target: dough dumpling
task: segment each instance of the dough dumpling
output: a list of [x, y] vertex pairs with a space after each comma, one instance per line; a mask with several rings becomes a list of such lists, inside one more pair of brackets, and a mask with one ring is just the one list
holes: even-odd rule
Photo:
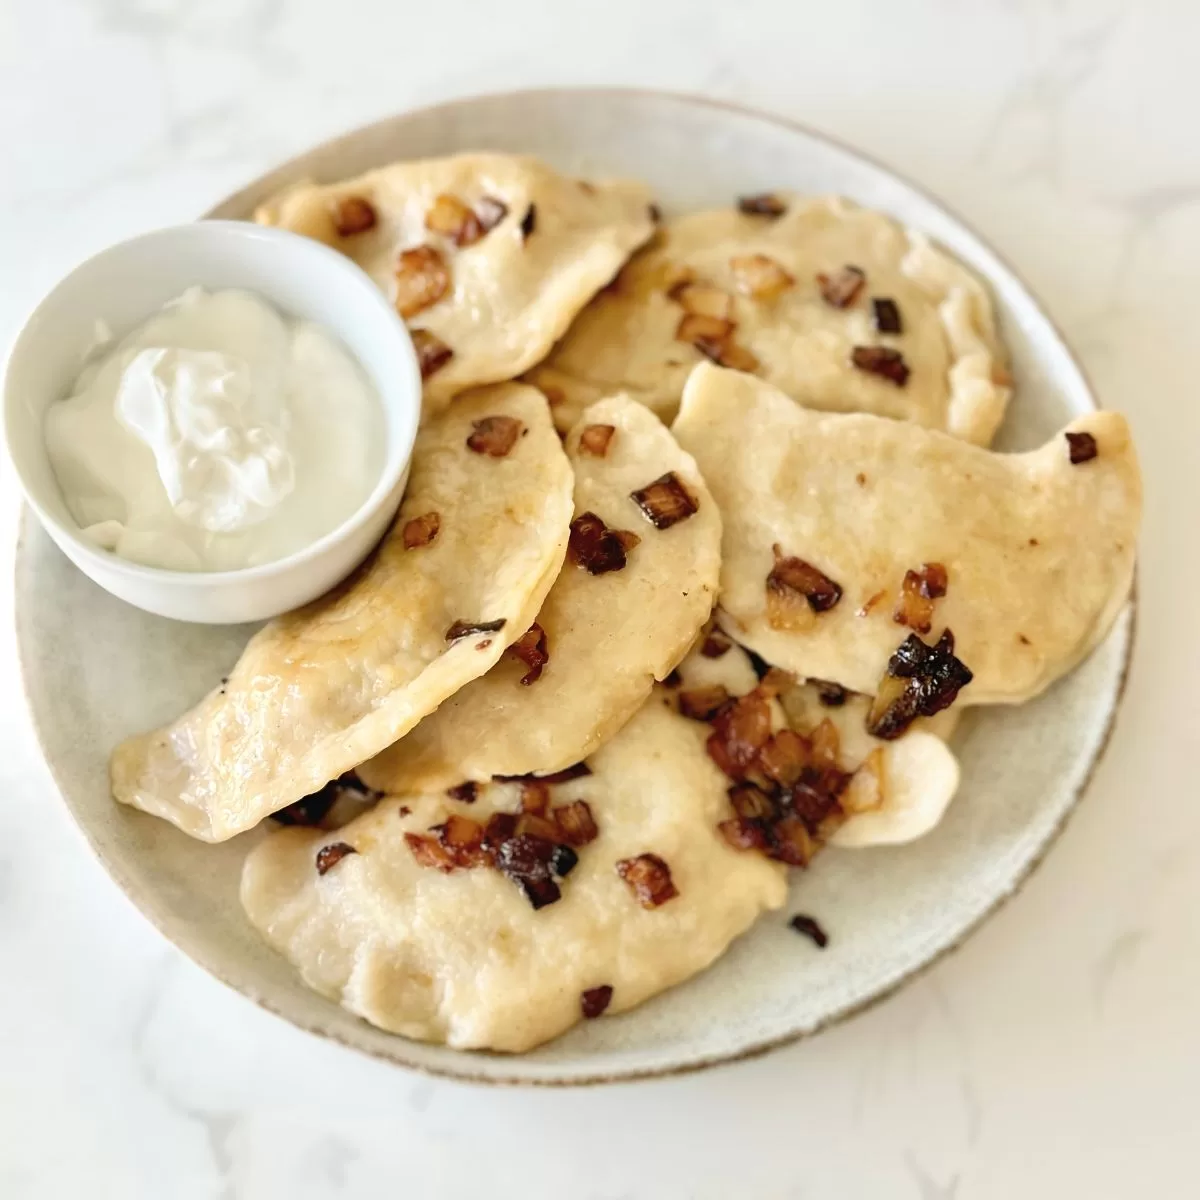
[[[898, 645], [910, 635], [931, 642], [950, 629], [954, 654], [974, 676], [959, 694], [959, 704], [1016, 703], [1030, 699], [1077, 664], [1107, 633], [1130, 592], [1141, 509], [1141, 479], [1128, 425], [1120, 414], [1099, 411], [1079, 418], [1037, 450], [1019, 454], [994, 453], [917, 425], [865, 415], [834, 415], [807, 410], [755, 377], [702, 364], [690, 377], [674, 433], [695, 458], [721, 511], [724, 529], [720, 605], [723, 621], [738, 640], [783, 669], [873, 695]], [[923, 589], [934, 598], [911, 595], [907, 625], [897, 622], [903, 592]]]
[[265, 203], [256, 212], [257, 221], [314, 237], [346, 254], [365, 270], [395, 304], [412, 331], [422, 361], [426, 412], [436, 411], [457, 393], [472, 386], [511, 379], [541, 360], [594, 293], [609, 282], [631, 253], [652, 235], [654, 223], [648, 190], [636, 182], [590, 183], [562, 176], [532, 157], [492, 153], [479, 153], [389, 164], [350, 180], [327, 184], [301, 183]]
[[[394, 741], [456, 691], [494, 665], [508, 644], [530, 625], [564, 559], [571, 512], [572, 475], [542, 395], [530, 387], [510, 383], [470, 394], [423, 428], [416, 441], [408, 487], [398, 518], [376, 553], [349, 579], [313, 604], [272, 621], [251, 639], [231, 675], [193, 709], [166, 728], [130, 738], [116, 748], [110, 766], [115, 798], [173, 822], [187, 833], [207, 841], [224, 841], [344, 773]], [[467, 440], [499, 450], [507, 433], [512, 445], [504, 455], [472, 450]]]
[[[810, 409], [862, 412], [908, 420], [980, 444], [988, 444], [1003, 418], [1010, 391], [989, 297], [980, 280], [918, 233], [903, 228], [892, 219], [839, 198], [763, 197], [783, 210], [780, 216], [748, 214], [733, 208], [687, 215], [667, 223], [660, 233], [582, 313], [552, 354], [529, 377], [551, 397], [560, 430], [569, 427], [591, 398], [626, 389], [669, 422], [674, 418], [689, 371], [706, 354], [726, 366], [753, 371]], [[853, 366], [856, 348], [893, 359], [870, 371]]]
[[[650, 411], [626, 397], [615, 397], [591, 406], [566, 439], [566, 449], [575, 473], [575, 517], [598, 516], [610, 530], [633, 532], [638, 543], [600, 567], [624, 565], [594, 574], [571, 551], [538, 616], [527, 662], [510, 652], [484, 676], [465, 687], [398, 742], [359, 769], [360, 777], [375, 790], [393, 791], [442, 786], [500, 775], [553, 774], [587, 757], [637, 711], [655, 683], [677, 665], [711, 612], [719, 577], [721, 528], [718, 511], [692, 459]], [[695, 508], [684, 502], [673, 525], [657, 529], [631, 495], [670, 475]], [[538, 651], [549, 655], [543, 666]]]

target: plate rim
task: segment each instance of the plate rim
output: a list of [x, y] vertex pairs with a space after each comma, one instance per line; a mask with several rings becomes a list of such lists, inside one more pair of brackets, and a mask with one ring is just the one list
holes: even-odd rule
[[[64, 806], [92, 854], [133, 907], [167, 942], [219, 982], [290, 1026], [355, 1051], [374, 1060], [436, 1078], [501, 1087], [569, 1088], [671, 1078], [752, 1060], [807, 1039], [873, 1009], [956, 953], [980, 928], [1009, 904], [1024, 888], [1058, 842], [1086, 794], [1112, 740], [1126, 693], [1137, 638], [1139, 574], [1136, 565], [1128, 599], [1116, 623], [1127, 621], [1126, 646], [1105, 722], [1083, 775], [1052, 829], [1004, 890], [949, 942], [869, 997], [831, 1012], [810, 1027], [770, 1037], [727, 1053], [717, 1053], [669, 1065], [584, 1074], [524, 1075], [517, 1070], [490, 1073], [473, 1071], [462, 1057], [463, 1069], [414, 1060], [353, 1041], [337, 1029], [284, 1012], [250, 983], [232, 981], [204, 949], [183, 946], [152, 905], [142, 905], [141, 891], [98, 843], [89, 825], [79, 817], [57, 768], [47, 753], [42, 721], [35, 710], [30, 682], [32, 671], [21, 630], [27, 622], [20, 586], [29, 535], [38, 532], [36, 518], [28, 504], [22, 503], [13, 560], [14, 631], [21, 693], [38, 750]], [[199, 219], [209, 219], [240, 202], [242, 206], [273, 177], [284, 175], [301, 159], [332, 151], [342, 142], [360, 139], [403, 119], [425, 116], [471, 104], [523, 98], [551, 100], [557, 96], [663, 100], [754, 119], [822, 143], [893, 178], [960, 226], [1008, 272], [1052, 332], [1070, 365], [1077, 373], [1093, 410], [1102, 409], [1093, 381], [1067, 337], [1036, 291], [994, 244], [931, 190], [872, 154], [804, 122], [757, 106], [678, 90], [619, 86], [544, 86], [466, 94], [402, 110], [346, 130], [289, 156], [208, 207]], [[476, 1051], [496, 1062], [519, 1064], [523, 1056]], [[396, 1034], [392, 1043], [402, 1048], [409, 1040]]]

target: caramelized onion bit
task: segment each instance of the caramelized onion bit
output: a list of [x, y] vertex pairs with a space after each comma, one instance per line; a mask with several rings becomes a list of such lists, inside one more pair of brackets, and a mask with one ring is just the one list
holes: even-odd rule
[[429, 832], [436, 835], [438, 844], [445, 853], [451, 869], [468, 869], [490, 865], [491, 857], [484, 845], [485, 834], [483, 826], [478, 822], [464, 816], [452, 814], [442, 823], [431, 828]]
[[271, 819], [282, 825], [289, 826], [318, 827], [344, 792], [353, 792], [367, 799], [376, 799], [379, 795], [366, 786], [353, 770], [327, 783], [320, 789], [271, 814]]
[[395, 270], [396, 290], [395, 307], [400, 316], [406, 319], [416, 315], [441, 300], [450, 290], [450, 274], [448, 266], [440, 251], [429, 245], [422, 245], [401, 252]]
[[337, 842], [322, 847], [317, 853], [315, 863], [318, 874], [323, 876], [346, 856], [358, 853], [356, 848], [344, 842]]
[[377, 215], [374, 206], [365, 198], [353, 194], [334, 199], [331, 204], [331, 214], [337, 234], [342, 237], [353, 236], [368, 231], [377, 224]]
[[750, 819], [737, 817], [719, 822], [717, 827], [724, 840], [732, 847], [739, 850], [769, 852], [770, 845], [765, 828], [761, 822]]
[[700, 649], [702, 655], [707, 658], [714, 659], [722, 657], [732, 646], [731, 640], [719, 629], [713, 628], [705, 637]]
[[495, 812], [488, 820], [485, 830], [484, 843], [487, 848], [493, 852], [497, 851], [502, 843], [515, 835], [517, 828], [518, 818], [516, 814], [505, 812]]
[[905, 386], [910, 375], [910, 371], [900, 352], [889, 347], [877, 346], [854, 346], [851, 353], [851, 364], [858, 370], [884, 378], [899, 387]]
[[615, 426], [603, 424], [590, 424], [581, 431], [579, 442], [580, 453], [586, 453], [594, 457], [605, 457], [610, 443], [615, 433]]
[[768, 622], [773, 629], [792, 631], [803, 631], [812, 625], [812, 614], [828, 611], [838, 603], [842, 595], [842, 588], [822, 572], [797, 556], [784, 556], [777, 543], [773, 548], [775, 564], [766, 579], [766, 608]]
[[1098, 449], [1095, 437], [1087, 432], [1068, 432], [1064, 433], [1069, 449], [1069, 460], [1074, 465], [1079, 465], [1087, 462], [1097, 457]]
[[410, 334], [417, 356], [422, 380], [426, 380], [453, 358], [453, 351], [439, 338], [428, 329], [412, 329]]
[[689, 517], [698, 511], [698, 502], [689, 492], [684, 484], [672, 470], [646, 486], [631, 493], [631, 497], [651, 523], [659, 530], [666, 529]]
[[466, 781], [447, 790], [447, 795], [452, 799], [465, 804], [474, 803], [477, 797], [478, 785], [475, 781]]
[[404, 838], [417, 864], [424, 868], [436, 869], [448, 874], [457, 868], [452, 855], [434, 838], [410, 832], [405, 832]]
[[488, 232], [502, 221], [509, 211], [506, 204], [497, 198], [485, 194], [477, 203], [475, 207], [475, 215], [484, 233]]
[[490, 633], [497, 632], [505, 626], [507, 620], [503, 618], [488, 622], [469, 622], [457, 619], [446, 631], [445, 638], [446, 642], [454, 642], [463, 638], [483, 633]]
[[786, 208], [784, 201], [773, 193], [762, 193], [738, 197], [737, 204], [738, 210], [744, 214], [777, 218], [785, 214]]
[[616, 864], [617, 873], [628, 885], [641, 906], [646, 909], [655, 909], [679, 894], [673, 883], [669, 866], [661, 857], [651, 853], [644, 853], [632, 858], [620, 860]]
[[766, 776], [777, 785], [783, 788], [789, 788], [798, 781], [812, 759], [812, 748], [808, 739], [791, 729], [782, 729], [770, 737], [759, 752], [758, 765]]
[[519, 886], [535, 910], [561, 899], [561, 891], [553, 875], [565, 875], [576, 863], [573, 853], [569, 862], [558, 851], [570, 847], [560, 847], [551, 840], [527, 833], [519, 833], [502, 842], [495, 855], [496, 866], [503, 874]]
[[554, 844], [559, 841], [557, 825], [546, 815], [540, 812], [524, 812], [518, 816], [517, 829], [517, 836], [530, 835]]
[[522, 218], [520, 225], [522, 240], [525, 241], [533, 234], [536, 228], [537, 218], [536, 204], [530, 203], [525, 213]]
[[903, 326], [899, 308], [892, 299], [876, 297], [872, 301], [872, 308], [874, 323], [877, 332], [884, 334], [898, 335], [902, 333]]
[[592, 512], [585, 512], [573, 520], [570, 526], [568, 549], [568, 557], [572, 563], [585, 569], [591, 574], [596, 575], [623, 569], [627, 561], [625, 542], [618, 531], [610, 530], [598, 515]]
[[845, 309], [855, 302], [865, 286], [866, 278], [865, 272], [853, 265], [846, 265], [833, 274], [818, 273], [817, 280], [821, 295], [825, 302], [838, 309]]
[[411, 519], [405, 525], [402, 532], [403, 544], [406, 550], [424, 547], [432, 542], [438, 534], [440, 527], [440, 515], [436, 512], [430, 512]]
[[795, 284], [794, 277], [772, 258], [762, 254], [753, 254], [731, 258], [730, 265], [737, 291], [758, 300], [771, 300]]
[[835, 768], [820, 769], [814, 767], [805, 769], [800, 779], [792, 786], [788, 795], [789, 804], [797, 818], [803, 822], [810, 833], [818, 833], [826, 819], [840, 812], [840, 798], [849, 783], [850, 775]]
[[522, 781], [521, 790], [521, 813], [532, 815], [545, 815], [549, 807], [550, 798], [549, 785], [544, 780], [536, 778], [527, 778]]
[[791, 928], [802, 935], [811, 939], [817, 947], [823, 949], [828, 943], [828, 936], [819, 923], [813, 917], [803, 914], [797, 914], [790, 919], [789, 924]]
[[602, 1015], [609, 1005], [613, 994], [613, 988], [609, 985], [601, 985], [581, 992], [581, 1011], [584, 1019], [595, 1019]]
[[770, 856], [791, 866], [806, 868], [818, 849], [817, 843], [803, 820], [794, 815], [785, 815], [771, 826], [768, 832], [770, 847]]
[[522, 685], [529, 686], [540, 678], [544, 667], [549, 661], [547, 638], [545, 630], [537, 622], [506, 649], [506, 653], [522, 661], [529, 669], [521, 679]]
[[425, 229], [450, 238], [459, 247], [471, 245], [483, 236], [483, 227], [475, 212], [455, 196], [443, 193], [438, 195], [425, 216]]
[[898, 738], [918, 716], [932, 716], [950, 706], [956, 699], [960, 690], [971, 682], [973, 674], [954, 654], [954, 635], [947, 629], [935, 645], [927, 644], [915, 633], [909, 635], [894, 653], [880, 682], [878, 692], [867, 718], [867, 730], [874, 736], [888, 740]]
[[681, 305], [687, 314], [708, 318], [724, 322], [731, 322], [732, 310], [732, 296], [711, 284], [691, 282], [686, 282], [672, 287], [668, 294]]
[[732, 785], [728, 790], [728, 797], [737, 816], [745, 820], [761, 821], [773, 819], [777, 813], [777, 806], [773, 797], [750, 782], [740, 782]]
[[901, 590], [893, 615], [895, 623], [906, 625], [919, 633], [928, 633], [931, 627], [935, 601], [946, 594], [948, 577], [945, 567], [939, 563], [924, 563], [918, 571], [908, 570], [903, 578]]
[[759, 752], [771, 735], [771, 712], [768, 696], [760, 686], [722, 709], [713, 719], [713, 731], [706, 744], [709, 755], [729, 778], [740, 781], [756, 765]]
[[690, 719], [702, 722], [710, 722], [732, 698], [724, 685], [714, 684], [680, 691], [678, 695], [679, 710], [682, 715]]
[[467, 447], [476, 453], [498, 458], [507, 456], [525, 431], [523, 423], [515, 418], [503, 415], [495, 415], [472, 421], [473, 431], [466, 440]]
[[565, 805], [555, 807], [551, 814], [557, 826], [560, 840], [570, 846], [578, 848], [590, 843], [598, 836], [599, 830], [589, 805], [581, 799]]
[[713, 357], [704, 347], [708, 346], [720, 346], [731, 335], [734, 328], [734, 322], [728, 319], [697, 313], [685, 313], [677, 326], [675, 336], [676, 340], [691, 344]]

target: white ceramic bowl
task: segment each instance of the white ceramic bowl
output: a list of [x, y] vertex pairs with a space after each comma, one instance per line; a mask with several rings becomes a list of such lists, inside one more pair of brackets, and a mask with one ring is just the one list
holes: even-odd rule
[[[111, 247], [74, 269], [37, 307], [12, 347], [4, 378], [5, 429], [9, 453], [27, 500], [52, 538], [80, 570], [113, 595], [151, 613], [193, 622], [223, 624], [265, 619], [315, 599], [347, 575], [378, 541], [400, 505], [420, 412], [421, 375], [407, 331], [381, 293], [357, 266], [323, 245], [292, 234], [239, 221], [212, 220], [155, 231]], [[64, 501], [49, 461], [42, 427], [47, 406], [67, 394], [93, 341], [98, 318], [119, 339], [186, 289], [197, 284], [209, 289], [242, 288], [257, 292], [289, 315], [316, 322], [340, 339], [365, 370], [383, 402], [387, 443], [382, 474], [364, 504], [337, 528], [299, 552], [261, 566], [226, 572], [184, 572], [142, 566], [103, 550], [83, 538]]]

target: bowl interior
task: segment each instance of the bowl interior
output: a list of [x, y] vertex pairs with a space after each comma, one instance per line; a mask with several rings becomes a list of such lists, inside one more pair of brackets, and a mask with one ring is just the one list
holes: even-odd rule
[[318, 323], [341, 340], [377, 388], [384, 408], [387, 452], [381, 477], [362, 509], [372, 508], [393, 490], [409, 459], [419, 417], [420, 375], [407, 330], [368, 278], [350, 261], [310, 239], [237, 221], [212, 221], [154, 231], [105, 250], [75, 269], [38, 306], [12, 347], [5, 376], [5, 422], [10, 455], [31, 505], [87, 555], [140, 572], [171, 577], [179, 573], [128, 564], [80, 539], [51, 468], [42, 426], [47, 406], [67, 395], [90, 351], [97, 345], [99, 321], [118, 340], [191, 286], [255, 290], [287, 314]]
[[[739, 1057], [810, 1033], [883, 995], [958, 942], [1011, 892], [1043, 854], [1085, 785], [1111, 726], [1133, 634], [1129, 611], [1087, 663], [1033, 704], [1011, 709], [969, 710], [954, 743], [963, 765], [963, 786], [941, 827], [908, 848], [825, 852], [810, 871], [794, 874], [789, 908], [764, 919], [707, 973], [630, 1013], [585, 1024], [548, 1046], [519, 1058], [455, 1052], [383, 1034], [301, 986], [289, 965], [261, 943], [242, 915], [236, 896], [241, 862], [257, 831], [214, 848], [193, 841], [165, 823], [114, 804], [107, 789], [106, 758], [117, 739], [170, 718], [200, 697], [236, 657], [244, 633], [175, 625], [121, 606], [71, 569], [32, 521], [27, 521], [17, 577], [18, 634], [31, 706], [45, 752], [68, 804], [110, 873], [167, 936], [215, 975], [293, 1023], [391, 1061], [451, 1076], [495, 1082], [576, 1083], [664, 1074]], [[301, 176], [335, 178], [396, 158], [487, 147], [532, 152], [573, 173], [642, 176], [653, 185], [668, 210], [727, 203], [737, 193], [783, 188], [848, 194], [928, 231], [991, 280], [1019, 387], [1000, 442], [1006, 449], [1032, 446], [1095, 403], [1067, 348], [1019, 281], [973, 233], [923, 193], [881, 168], [809, 132], [758, 114], [662, 94], [583, 90], [523, 93], [458, 102], [382, 122], [302, 156], [219, 206], [216, 216], [243, 217], [262, 196]], [[786, 917], [797, 911], [813, 913], [832, 934], [831, 946], [821, 953], [786, 928]]]

